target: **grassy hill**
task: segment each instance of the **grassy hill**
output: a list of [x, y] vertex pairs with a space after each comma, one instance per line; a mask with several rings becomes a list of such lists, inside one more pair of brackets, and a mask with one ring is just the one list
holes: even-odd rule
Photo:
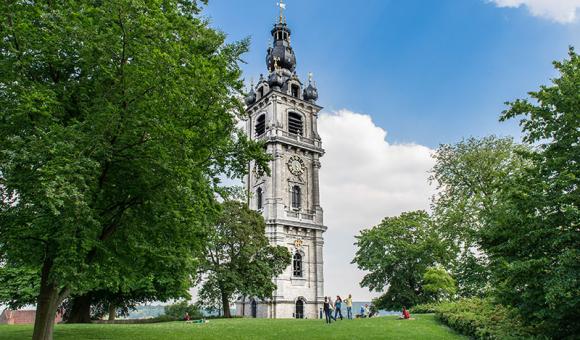
[[[327, 325], [321, 320], [287, 320], [249, 319], [213, 320], [205, 324], [188, 324], [181, 322], [133, 325], [57, 325], [55, 331], [55, 339], [197, 339], [330, 339], [457, 339], [464, 339], [451, 330], [435, 321], [433, 315], [417, 315], [415, 320], [400, 320], [392, 316], [368, 319], [346, 320]], [[0, 339], [29, 339], [32, 333], [32, 325], [0, 325]]]

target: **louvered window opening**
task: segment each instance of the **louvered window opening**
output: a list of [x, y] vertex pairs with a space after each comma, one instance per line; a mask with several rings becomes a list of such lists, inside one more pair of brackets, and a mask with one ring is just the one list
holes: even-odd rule
[[256, 136], [259, 136], [265, 133], [265, 115], [260, 115], [262, 116], [258, 117], [255, 129], [256, 131]]
[[303, 123], [302, 118], [303, 117], [298, 114], [294, 113], [290, 113], [288, 121], [289, 125], [289, 132], [293, 134], [302, 135], [303, 133]]

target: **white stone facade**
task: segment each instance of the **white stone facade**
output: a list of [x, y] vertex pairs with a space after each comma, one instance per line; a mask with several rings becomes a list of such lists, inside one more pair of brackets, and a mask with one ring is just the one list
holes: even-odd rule
[[[319, 199], [319, 178], [320, 158], [324, 153], [318, 133], [316, 121], [321, 107], [290, 95], [281, 91], [271, 90], [248, 109], [247, 131], [249, 136], [266, 141], [266, 151], [274, 157], [270, 165], [271, 177], [261, 173], [250, 163], [250, 173], [246, 180], [247, 189], [250, 194], [250, 208], [261, 211], [267, 224], [266, 232], [272, 244], [286, 246], [293, 255], [299, 253], [302, 258], [302, 271], [301, 276], [294, 275], [294, 264], [287, 268], [284, 273], [275, 279], [277, 287], [272, 301], [256, 301], [255, 317], [280, 318], [293, 318], [298, 316], [296, 303], [300, 299], [304, 306], [302, 318], [318, 318], [324, 297], [323, 286], [323, 234], [326, 228], [323, 224], [323, 213]], [[301, 115], [303, 124], [302, 134], [291, 134], [288, 129], [288, 120], [290, 111]], [[241, 316], [252, 316], [252, 297], [237, 302], [237, 314]], [[300, 188], [300, 207], [292, 207], [292, 190], [295, 186]], [[265, 132], [260, 135], [255, 134], [259, 116], [265, 116]], [[258, 189], [262, 191], [262, 206], [259, 207]], [[262, 86], [267, 87], [266, 82]]]
[[272, 244], [287, 247], [293, 257], [293, 262], [281, 275], [274, 279], [277, 288], [270, 300], [262, 301], [249, 297], [239, 299], [236, 304], [237, 315], [242, 316], [270, 318], [319, 318], [324, 299], [323, 284], [323, 234], [326, 229], [323, 223], [323, 214], [319, 197], [319, 179], [320, 159], [324, 153], [317, 129], [318, 114], [322, 108], [314, 103], [318, 98], [318, 91], [310, 78], [308, 86], [304, 88], [296, 73], [296, 58], [290, 43], [291, 32], [281, 11], [279, 22], [272, 29], [273, 44], [268, 50], [266, 61], [269, 73], [267, 79], [261, 76], [258, 84], [252, 88], [246, 99], [248, 117], [246, 130], [251, 139], [265, 141], [266, 152], [272, 156], [270, 177], [249, 163], [249, 174], [246, 178], [246, 188], [249, 194], [249, 206], [263, 214], [266, 224], [266, 234]]

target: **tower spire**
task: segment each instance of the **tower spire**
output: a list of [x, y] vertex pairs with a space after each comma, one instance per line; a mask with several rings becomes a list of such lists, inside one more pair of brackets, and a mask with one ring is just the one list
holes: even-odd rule
[[282, 1], [284, 0], [279, 0], [279, 1], [277, 4], [277, 5], [280, 9], [279, 23], [282, 24], [283, 24], [286, 22], [284, 14], [284, 10], [286, 9], [286, 4]]

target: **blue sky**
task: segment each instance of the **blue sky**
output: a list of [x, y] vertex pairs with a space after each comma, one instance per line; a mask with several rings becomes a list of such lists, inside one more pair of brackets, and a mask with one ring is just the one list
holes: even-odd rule
[[[580, 23], [559, 23], [552, 19], [534, 16], [525, 8], [499, 8], [485, 0], [366, 0], [357, 2], [342, 0], [288, 0], [286, 14], [288, 23], [294, 32], [292, 41], [298, 60], [298, 72], [304, 80], [309, 71], [313, 72], [320, 91], [319, 103], [330, 111], [345, 109], [370, 115], [375, 123], [388, 131], [388, 141], [398, 143], [417, 143], [434, 148], [440, 143], [455, 142], [466, 136], [479, 136], [494, 134], [519, 136], [517, 123], [498, 123], [498, 116], [504, 108], [505, 101], [525, 96], [527, 92], [547, 83], [554, 74], [551, 61], [565, 57], [569, 45], [580, 45]], [[275, 0], [211, 0], [204, 13], [211, 18], [212, 25], [226, 32], [230, 41], [248, 37], [252, 39], [251, 51], [245, 55], [245, 77], [249, 79], [265, 72], [265, 53], [271, 27], [278, 14]], [[573, 0], [546, 0], [564, 2]]]
[[[441, 143], [454, 143], [468, 136], [511, 135], [519, 139], [520, 130], [516, 122], [499, 123], [498, 118], [506, 101], [524, 97], [556, 75], [551, 62], [565, 58], [569, 45], [580, 46], [580, 0], [366, 0], [360, 1], [332, 0], [287, 0], [287, 21], [293, 32], [292, 41], [297, 57], [299, 74], [305, 81], [309, 72], [313, 72], [319, 89], [319, 104], [326, 108], [319, 118], [318, 127], [326, 153], [322, 160], [320, 191], [325, 223], [328, 227], [325, 237], [324, 256], [325, 292], [330, 295], [352, 293], [355, 300], [366, 301], [379, 294], [358, 286], [364, 274], [350, 263], [356, 250], [354, 237], [363, 229], [376, 225], [386, 216], [395, 216], [405, 211], [429, 209], [434, 187], [427, 181], [434, 162], [431, 153]], [[248, 81], [266, 72], [265, 55], [271, 28], [277, 18], [276, 0], [211, 0], [205, 12], [211, 19], [212, 25], [226, 32], [230, 41], [252, 38], [251, 51], [245, 55], [244, 75]]]

